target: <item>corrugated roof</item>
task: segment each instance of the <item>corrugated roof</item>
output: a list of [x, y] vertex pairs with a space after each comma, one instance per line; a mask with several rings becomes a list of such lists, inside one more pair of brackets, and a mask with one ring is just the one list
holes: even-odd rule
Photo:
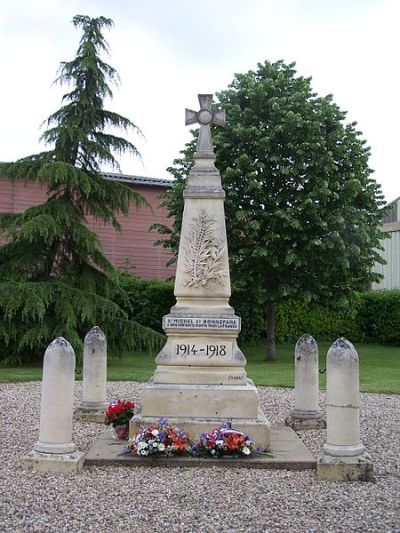
[[108, 180], [117, 181], [126, 183], [139, 184], [153, 186], [169, 187], [173, 184], [173, 180], [150, 177], [132, 175], [128, 175], [120, 173], [108, 172], [103, 172], [102, 175]]

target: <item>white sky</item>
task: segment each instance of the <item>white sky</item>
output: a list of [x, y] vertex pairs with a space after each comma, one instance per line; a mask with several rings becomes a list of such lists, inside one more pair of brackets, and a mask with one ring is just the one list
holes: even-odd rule
[[397, 154], [399, 150], [398, 126], [400, 122], [399, 92], [400, 4], [397, 0], [64, 0], [3, 0], [0, 11], [0, 63], [2, 70], [0, 86], [1, 119], [0, 138], [0, 161], [9, 161], [46, 149], [39, 142], [41, 122], [60, 107], [63, 90], [52, 85], [60, 62], [72, 60], [81, 34], [70, 22], [75, 14], [111, 17], [116, 27], [104, 33], [111, 47], [111, 56], [105, 59], [119, 72], [122, 86], [114, 88], [114, 99], [106, 106], [129, 118], [141, 128], [146, 138], [146, 143], [132, 135], [128, 137], [142, 152], [144, 165], [126, 156], [121, 162], [123, 173], [169, 178], [166, 169], [191, 137], [184, 123], [184, 107], [198, 109], [197, 93], [212, 93], [226, 88], [236, 73], [255, 69], [258, 62], [283, 60], [287, 63], [296, 61], [298, 74], [312, 77], [313, 89], [321, 95], [332, 93], [337, 104], [348, 113], [348, 121], [355, 120], [372, 150], [370, 164], [388, 202], [400, 196], [400, 174], [397, 168]]

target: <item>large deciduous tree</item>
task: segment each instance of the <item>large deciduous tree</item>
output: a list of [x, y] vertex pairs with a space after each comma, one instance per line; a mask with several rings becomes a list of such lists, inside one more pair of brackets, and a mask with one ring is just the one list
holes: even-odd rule
[[[257, 70], [236, 75], [230, 86], [217, 94], [220, 103], [227, 113], [226, 128], [216, 128], [213, 135], [218, 165], [227, 194], [225, 206], [231, 270], [234, 283], [253, 292], [258, 302], [263, 301], [267, 324], [267, 359], [275, 360], [274, 321], [276, 303], [288, 300], [323, 303], [329, 306], [338, 305], [378, 278], [372, 271], [374, 263], [382, 261], [379, 255], [381, 233], [379, 226], [383, 197], [379, 186], [371, 176], [372, 172], [368, 165], [369, 149], [354, 123], [345, 123], [346, 114], [334, 103], [331, 95], [320, 97], [311, 90], [311, 79], [296, 75], [294, 64], [289, 65], [279, 62], [259, 64]], [[171, 234], [165, 226], [160, 228], [163, 244], [176, 249], [182, 209], [181, 193], [191, 162], [193, 145], [191, 141], [170, 170], [176, 178], [175, 186], [165, 199], [171, 215], [176, 218]]]
[[35, 180], [47, 184], [48, 200], [44, 204], [29, 208], [24, 213], [0, 214], [0, 231], [6, 242], [0, 249], [0, 358], [7, 363], [16, 363], [33, 358], [43, 353], [45, 347], [55, 336], [63, 335], [80, 351], [82, 335], [94, 324], [101, 326], [107, 334], [111, 348], [139, 348], [155, 339], [156, 334], [127, 319], [127, 315], [115, 301], [121, 302], [122, 295], [112, 276], [113, 267], [103, 253], [97, 235], [86, 226], [86, 217], [92, 216], [120, 229], [117, 212], [127, 214], [130, 202], [142, 204], [144, 199], [123, 184], [105, 180], [100, 173], [101, 164], [109, 164], [118, 169], [117, 155], [126, 151], [139, 157], [138, 150], [131, 142], [112, 133], [116, 129], [140, 131], [130, 120], [104, 108], [104, 99], [113, 97], [110, 84], [119, 80], [116, 71], [101, 59], [101, 53], [109, 51], [102, 31], [111, 27], [113, 22], [106, 17], [92, 18], [78, 15], [73, 18], [73, 24], [83, 31], [75, 59], [61, 63], [57, 83], [68, 85], [70, 90], [63, 96], [62, 107], [48, 118], [42, 139], [52, 147], [47, 151], [0, 166], [0, 177]]

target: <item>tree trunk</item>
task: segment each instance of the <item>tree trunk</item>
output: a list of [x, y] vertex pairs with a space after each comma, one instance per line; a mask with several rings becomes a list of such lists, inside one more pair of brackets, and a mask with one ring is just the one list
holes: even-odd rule
[[267, 348], [266, 361], [276, 361], [277, 357], [276, 355], [275, 334], [275, 305], [272, 301], [267, 304], [266, 314], [267, 338]]

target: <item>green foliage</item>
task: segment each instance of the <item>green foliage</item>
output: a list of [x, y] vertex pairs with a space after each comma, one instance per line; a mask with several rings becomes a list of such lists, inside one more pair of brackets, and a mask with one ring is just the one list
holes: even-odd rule
[[0, 283], [0, 308], [2, 312], [2, 320], [0, 324], [0, 334], [2, 353], [2, 364], [9, 365], [35, 360], [44, 353], [50, 339], [60, 336], [67, 338], [74, 348], [79, 360], [82, 354], [82, 340], [87, 332], [94, 324], [98, 324], [106, 334], [111, 355], [115, 355], [124, 350], [142, 350], [146, 348], [156, 349], [160, 347], [164, 340], [161, 335], [155, 335], [154, 331], [129, 319], [126, 313], [115, 303], [90, 291], [73, 287], [61, 281], [54, 280], [49, 282], [8, 281]]
[[234, 309], [236, 314], [241, 318], [241, 332], [239, 338], [240, 342], [247, 342], [251, 344], [258, 343], [265, 329], [265, 309], [263, 304], [264, 300], [263, 295], [254, 291], [248, 291], [246, 287], [242, 287], [238, 282], [232, 285], [232, 294], [230, 300], [230, 302]]
[[360, 332], [358, 328], [357, 311], [358, 305], [356, 299], [353, 306], [346, 307], [341, 310], [329, 309], [319, 306], [296, 302], [288, 302], [282, 303], [277, 306], [276, 319], [276, 339], [279, 343], [283, 342], [296, 341], [305, 333], [309, 333], [318, 341], [322, 341], [331, 340], [343, 336], [354, 342], [360, 339]]
[[[296, 75], [294, 64], [286, 65], [281, 61], [271, 63], [267, 61], [254, 71], [236, 75], [228, 89], [216, 94], [227, 115], [227, 127], [214, 129], [213, 136], [218, 165], [227, 195], [225, 207], [232, 279], [247, 291], [264, 295], [264, 305], [296, 301], [316, 304], [320, 302], [341, 306], [358, 290], [362, 290], [379, 276], [371, 271], [374, 264], [382, 261], [379, 253], [382, 234], [379, 228], [383, 195], [368, 166], [369, 150], [354, 123], [345, 123], [346, 114], [333, 102], [331, 95], [319, 97], [311, 90], [311, 79]], [[162, 242], [176, 251], [183, 204], [181, 193], [192, 161], [193, 140], [183, 152], [183, 157], [175, 161], [171, 170], [177, 181], [167, 194], [164, 203], [176, 220], [171, 232], [163, 228]]]
[[[396, 346], [400, 346], [400, 290], [394, 290], [370, 291], [356, 294], [349, 304], [340, 309], [332, 309], [318, 305], [292, 301], [277, 304], [276, 315], [276, 339], [278, 343], [295, 341], [305, 333], [310, 333], [319, 341], [331, 341], [341, 336], [348, 338], [351, 342], [358, 342]], [[251, 302], [251, 294], [244, 294], [245, 299], [241, 301], [243, 293], [238, 294], [233, 291], [231, 302], [237, 301], [240, 309], [246, 310], [244, 316], [252, 319], [243, 320], [243, 331], [241, 336], [242, 340], [257, 342], [264, 331], [264, 316], [260, 307], [256, 302]], [[246, 332], [246, 327], [251, 329]]]
[[64, 105], [47, 119], [48, 129], [41, 138], [47, 143], [55, 143], [54, 154], [57, 159], [88, 170], [94, 173], [99, 173], [101, 163], [107, 163], [119, 169], [118, 163], [110, 149], [119, 154], [127, 151], [136, 156], [140, 155], [135, 146], [127, 140], [104, 132], [110, 127], [115, 127], [126, 131], [131, 128], [140, 133], [139, 128], [128, 119], [115, 113], [104, 109], [104, 98], [113, 96], [109, 83], [118, 81], [118, 73], [100, 58], [100, 53], [109, 51], [107, 43], [102, 34], [102, 28], [112, 28], [113, 21], [104, 17], [93, 18], [78, 15], [73, 18], [73, 24], [83, 30], [82, 37], [75, 57], [71, 62], [61, 62], [56, 83], [72, 85], [73, 89], [63, 96]]
[[162, 317], [170, 312], [171, 307], [176, 303], [174, 295], [174, 291], [173, 284], [162, 280], [155, 280], [141, 279], [123, 271], [116, 271], [116, 281], [123, 290], [124, 300], [119, 302], [121, 306], [127, 313], [129, 318], [133, 318], [139, 323], [162, 333]]
[[142, 197], [123, 184], [105, 180], [100, 173], [101, 164], [108, 164], [120, 168], [114, 155], [127, 151], [138, 157], [138, 151], [132, 143], [109, 132], [111, 128], [140, 131], [130, 120], [104, 108], [104, 99], [113, 95], [108, 83], [118, 80], [117, 72], [102, 60], [99, 54], [109, 50], [101, 29], [112, 27], [112, 21], [103, 17], [93, 18], [77, 15], [73, 20], [74, 25], [84, 30], [76, 55], [72, 61], [61, 63], [57, 83], [66, 84], [72, 89], [63, 96], [63, 106], [48, 118], [42, 140], [53, 145], [49, 151], [26, 157], [15, 162], [0, 164], [0, 177], [35, 180], [47, 184], [48, 200], [42, 205], [32, 207], [20, 214], [0, 213], [0, 234], [7, 241], [0, 249], [0, 360], [10, 365], [41, 357], [47, 345], [58, 335], [64, 335], [80, 354], [83, 335], [95, 324], [101, 327], [107, 335], [110, 351], [159, 346], [163, 337], [134, 321], [116, 302], [126, 299], [122, 291], [112, 278], [112, 265], [104, 255], [97, 236], [85, 225], [88, 215], [119, 228], [117, 213], [127, 214], [130, 202], [138, 204], [146, 203]]
[[362, 337], [364, 342], [385, 344], [390, 345], [400, 346], [400, 289], [373, 291], [362, 294], [360, 298], [360, 302], [358, 314], [358, 322]]

